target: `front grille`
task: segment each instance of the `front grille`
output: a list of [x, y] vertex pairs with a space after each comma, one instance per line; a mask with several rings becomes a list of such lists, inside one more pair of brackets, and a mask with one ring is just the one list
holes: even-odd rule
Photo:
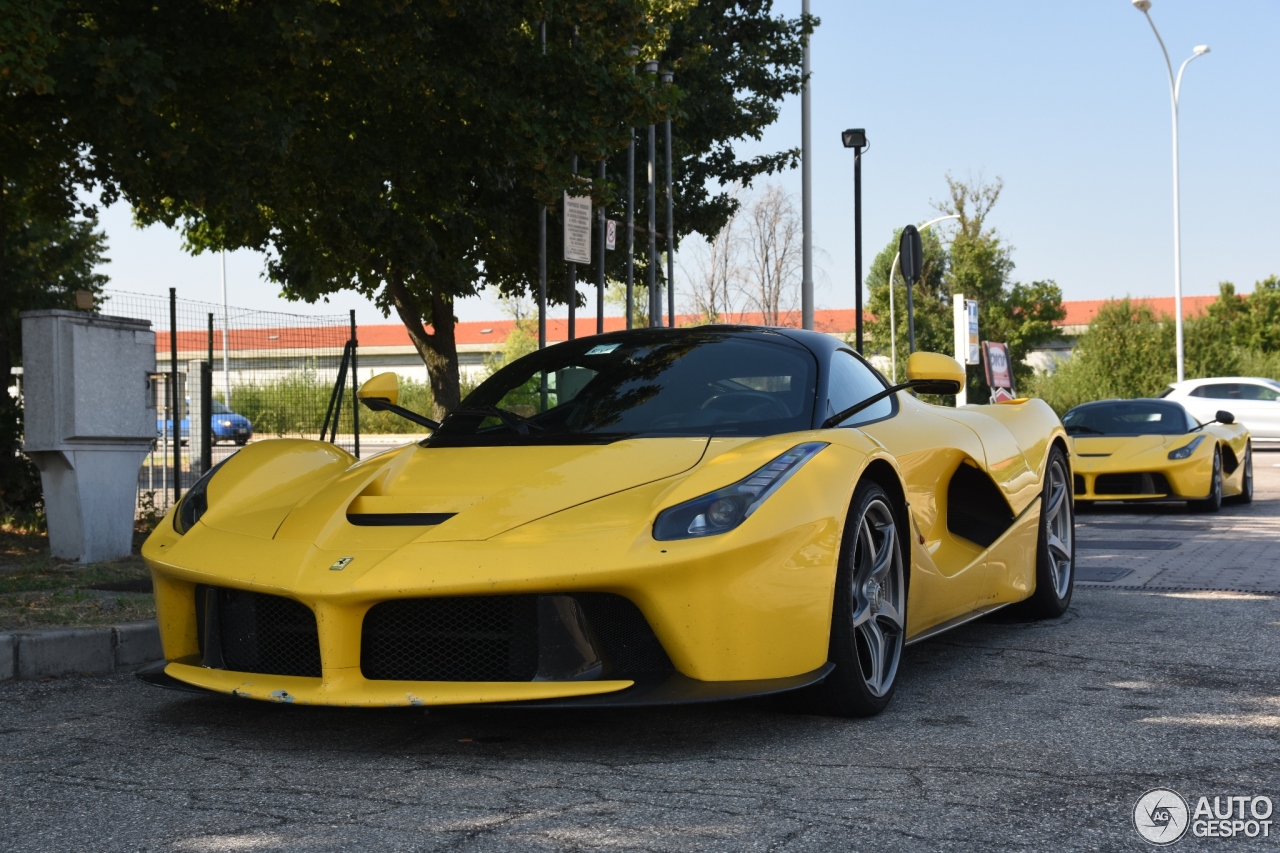
[[376, 680], [470, 681], [530, 681], [536, 673], [538, 662], [537, 622], [537, 595], [395, 600], [374, 605], [365, 616], [362, 632], [361, 669], [366, 678]]
[[1073, 477], [1074, 494], [1079, 495], [1084, 494], [1086, 490], [1084, 477], [1076, 473]]
[[1102, 474], [1095, 478], [1094, 493], [1098, 495], [1166, 495], [1172, 493], [1166, 477], [1161, 473], [1142, 473]]
[[[366, 614], [362, 628], [361, 667], [364, 677], [374, 680], [454, 681], [531, 681], [539, 671], [539, 595], [513, 595], [397, 600], [376, 604]], [[573, 595], [587, 623], [587, 633], [604, 665], [603, 677], [622, 678], [670, 672], [674, 667], [636, 604], [621, 596], [602, 593], [578, 593]]]
[[[321, 665], [317, 624], [313, 611], [301, 602], [279, 596], [203, 585], [195, 587], [195, 604], [199, 649], [206, 666], [234, 671], [264, 674], [321, 677]], [[211, 613], [216, 621], [212, 626], [208, 621]]]

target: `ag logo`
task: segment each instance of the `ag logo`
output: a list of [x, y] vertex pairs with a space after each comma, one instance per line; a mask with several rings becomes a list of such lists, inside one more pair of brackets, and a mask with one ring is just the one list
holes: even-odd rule
[[349, 556], [340, 558], [329, 567], [329, 571], [341, 571], [347, 567], [352, 562], [354, 558]]
[[1173, 790], [1157, 788], [1147, 792], [1138, 800], [1134, 808], [1133, 818], [1135, 827], [1144, 840], [1159, 846], [1172, 844], [1182, 838], [1188, 827], [1189, 810], [1186, 801]]

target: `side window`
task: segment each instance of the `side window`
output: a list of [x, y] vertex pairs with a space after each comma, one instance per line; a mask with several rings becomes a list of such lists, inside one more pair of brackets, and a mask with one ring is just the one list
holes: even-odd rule
[[[874, 372], [849, 352], [839, 351], [832, 356], [827, 409], [825, 416], [829, 417], [883, 390], [886, 386]], [[857, 413], [844, 422], [842, 426], [862, 424], [886, 418], [894, 413], [894, 400], [886, 398]]]
[[1252, 384], [1243, 384], [1240, 386], [1242, 392], [1241, 399], [1266, 401], [1273, 402], [1280, 398], [1280, 392], [1273, 388], [1267, 386]]
[[1197, 387], [1191, 392], [1191, 396], [1218, 399], [1239, 399], [1240, 395], [1238, 385], [1234, 383], [1213, 383]]

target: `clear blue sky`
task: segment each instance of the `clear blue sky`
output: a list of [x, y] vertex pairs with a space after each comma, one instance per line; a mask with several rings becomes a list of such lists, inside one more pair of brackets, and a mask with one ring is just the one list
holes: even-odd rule
[[[911, 3], [811, 0], [822, 23], [813, 39], [814, 241], [819, 250], [818, 307], [853, 306], [852, 161], [838, 139], [845, 127], [866, 127], [871, 145], [863, 160], [864, 266], [902, 224], [927, 220], [946, 191], [943, 175], [1001, 177], [1006, 188], [989, 221], [1015, 249], [1016, 279], [1055, 279], [1068, 299], [1173, 294], [1171, 120], [1166, 72], [1158, 44], [1142, 15], [1126, 0], [1060, 2], [915, 0]], [[1155, 0], [1152, 12], [1176, 68], [1196, 44], [1209, 44], [1212, 52], [1189, 65], [1180, 102], [1184, 294], [1213, 294], [1219, 281], [1232, 280], [1240, 290], [1280, 270], [1275, 203], [1280, 193], [1280, 65], [1276, 59], [1280, 3], [1258, 0], [1225, 3]], [[116, 207], [102, 218], [110, 240], [112, 288], [161, 293], [172, 285], [186, 298], [220, 301], [218, 258], [184, 256], [177, 236], [160, 228], [134, 230], [127, 210]], [[261, 277], [261, 257], [242, 251], [228, 257], [231, 304], [309, 314], [357, 308], [362, 322], [380, 321], [369, 303], [347, 293], [315, 307], [283, 302]], [[795, 97], [761, 144], [774, 149], [800, 144], [800, 107]], [[497, 317], [493, 304], [475, 299], [458, 310], [463, 320]], [[799, 14], [800, 0], [776, 3], [784, 14]], [[779, 179], [799, 194], [799, 170]]]

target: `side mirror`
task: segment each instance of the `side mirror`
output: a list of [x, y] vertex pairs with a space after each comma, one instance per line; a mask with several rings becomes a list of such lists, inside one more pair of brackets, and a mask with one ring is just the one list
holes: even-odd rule
[[940, 353], [917, 352], [911, 354], [908, 359], [906, 369], [907, 378], [913, 389], [923, 393], [936, 394], [956, 394], [964, 387], [966, 380], [965, 369], [955, 359]]
[[371, 400], [383, 400], [393, 405], [398, 404], [398, 375], [393, 372], [384, 372], [373, 377], [359, 387], [357, 394], [357, 398], [362, 401]]
[[1234, 415], [1230, 412], [1223, 410], [1219, 410], [1214, 417], [1216, 421], [1225, 425], [1233, 424], [1235, 421]]

